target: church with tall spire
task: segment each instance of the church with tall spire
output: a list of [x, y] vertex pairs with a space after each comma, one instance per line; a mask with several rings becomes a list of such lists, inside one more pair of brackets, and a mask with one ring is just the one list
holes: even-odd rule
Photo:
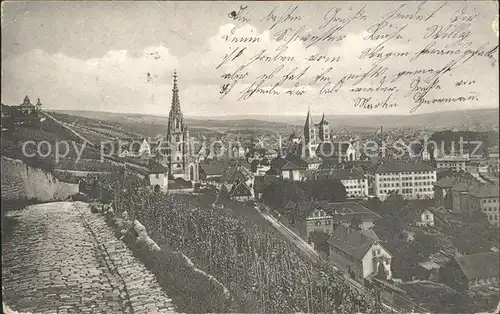
[[167, 132], [166, 137], [169, 148], [167, 154], [166, 165], [169, 169], [169, 173], [174, 179], [178, 178], [182, 178], [187, 181], [191, 181], [195, 182], [199, 180], [199, 166], [193, 156], [191, 151], [190, 138], [187, 124], [183, 117], [180, 104], [177, 77], [177, 73], [175, 70], [173, 76], [172, 100], [169, 115]]

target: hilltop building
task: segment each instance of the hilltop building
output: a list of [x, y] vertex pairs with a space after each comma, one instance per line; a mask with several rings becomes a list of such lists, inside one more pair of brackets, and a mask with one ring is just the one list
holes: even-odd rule
[[29, 117], [32, 116], [37, 117], [41, 110], [42, 104], [39, 97], [36, 104], [32, 104], [27, 94], [23, 101], [23, 103], [17, 106], [9, 106], [2, 104], [1, 113], [2, 111], [2, 118], [10, 118], [8, 117], [17, 118]]

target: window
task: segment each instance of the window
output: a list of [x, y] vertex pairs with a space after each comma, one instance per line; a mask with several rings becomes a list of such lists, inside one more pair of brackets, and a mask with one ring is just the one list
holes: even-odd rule
[[158, 179], [159, 179], [159, 174], [157, 174], [159, 173], [155, 174], [155, 178]]
[[316, 221], [315, 224], [315, 226], [321, 226], [321, 222], [320, 221]]
[[425, 216], [425, 220], [428, 220], [429, 219], [429, 215], [427, 213]]

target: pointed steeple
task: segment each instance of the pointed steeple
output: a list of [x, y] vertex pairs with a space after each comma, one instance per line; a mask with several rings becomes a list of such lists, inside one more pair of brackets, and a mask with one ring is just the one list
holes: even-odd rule
[[322, 120], [321, 118], [320, 124], [324, 124], [326, 122], [325, 119], [325, 115], [323, 111]]
[[305, 125], [304, 127], [310, 128], [314, 126], [313, 124], [312, 117], [310, 112], [310, 108], [309, 107], [307, 114]]
[[30, 102], [30, 100], [27, 94], [24, 99], [24, 104], [29, 104]]
[[171, 113], [180, 113], [180, 104], [178, 92], [179, 92], [177, 84], [177, 74], [176, 70], [174, 70], [173, 77], [172, 100], [171, 109]]
[[37, 103], [37, 104], [35, 105], [40, 106], [42, 105], [40, 99], [41, 98], [38, 98]]

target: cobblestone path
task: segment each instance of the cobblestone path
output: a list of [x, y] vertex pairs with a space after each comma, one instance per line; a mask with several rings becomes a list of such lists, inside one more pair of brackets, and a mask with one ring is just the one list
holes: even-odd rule
[[174, 309], [171, 301], [161, 289], [155, 278], [140, 261], [136, 260], [125, 244], [115, 238], [112, 231], [98, 214], [92, 214], [87, 204], [81, 203], [59, 202], [36, 205], [8, 214], [18, 220], [8, 243], [2, 247], [2, 283], [4, 290], [4, 302], [12, 309], [17, 311], [39, 313], [173, 313]]

